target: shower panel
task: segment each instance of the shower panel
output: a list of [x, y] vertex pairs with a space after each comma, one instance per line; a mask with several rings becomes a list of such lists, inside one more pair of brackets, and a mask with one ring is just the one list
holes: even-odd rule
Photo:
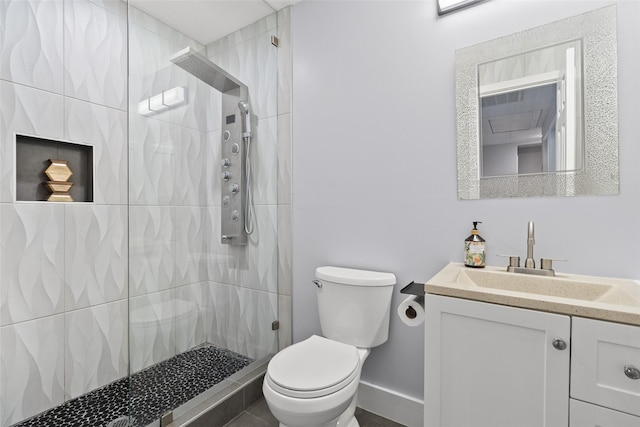
[[169, 60], [222, 93], [221, 189], [222, 214], [221, 219], [221, 243], [232, 245], [247, 245], [247, 236], [252, 230], [250, 182], [250, 168], [248, 155], [251, 139], [250, 111], [248, 109], [248, 91], [247, 86], [192, 48], [188, 47], [174, 54]]

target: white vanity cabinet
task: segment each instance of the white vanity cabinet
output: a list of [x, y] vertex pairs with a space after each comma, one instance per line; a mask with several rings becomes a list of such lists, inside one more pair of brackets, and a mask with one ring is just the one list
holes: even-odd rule
[[456, 298], [427, 294], [425, 298], [426, 326], [425, 355], [425, 427], [511, 427], [515, 426], [582, 427], [640, 427], [640, 327]]
[[566, 316], [473, 301], [427, 294], [425, 300], [426, 327], [425, 354], [425, 427], [544, 427], [567, 426], [569, 417], [570, 317]]
[[595, 426], [608, 427], [640, 427], [640, 327], [575, 317], [572, 320], [571, 392], [571, 427]]

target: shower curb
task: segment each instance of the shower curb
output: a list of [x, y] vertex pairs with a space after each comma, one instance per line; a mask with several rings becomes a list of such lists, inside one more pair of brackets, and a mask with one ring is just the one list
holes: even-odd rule
[[159, 427], [222, 427], [238, 415], [263, 397], [262, 390], [262, 385], [269, 358], [265, 358], [261, 363], [256, 363], [255, 368], [236, 379], [230, 378], [231, 384], [224, 385], [223, 389], [212, 393], [208, 396], [203, 396], [176, 409], [173, 416], [173, 422]]

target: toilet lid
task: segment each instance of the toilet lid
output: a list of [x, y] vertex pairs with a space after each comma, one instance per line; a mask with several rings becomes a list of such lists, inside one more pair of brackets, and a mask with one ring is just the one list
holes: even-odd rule
[[288, 347], [275, 355], [270, 361], [267, 371], [267, 381], [277, 392], [293, 397], [303, 397], [307, 398], [324, 396], [341, 389], [359, 375], [359, 355], [356, 347], [314, 335], [303, 341]]

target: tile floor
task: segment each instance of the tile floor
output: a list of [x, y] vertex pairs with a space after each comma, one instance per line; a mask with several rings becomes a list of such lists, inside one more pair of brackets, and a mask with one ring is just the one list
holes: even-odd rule
[[[262, 398], [223, 427], [277, 427], [278, 423], [269, 410], [264, 398]], [[403, 427], [403, 425], [386, 419], [361, 409], [357, 408], [356, 413], [356, 417], [361, 427]]]

